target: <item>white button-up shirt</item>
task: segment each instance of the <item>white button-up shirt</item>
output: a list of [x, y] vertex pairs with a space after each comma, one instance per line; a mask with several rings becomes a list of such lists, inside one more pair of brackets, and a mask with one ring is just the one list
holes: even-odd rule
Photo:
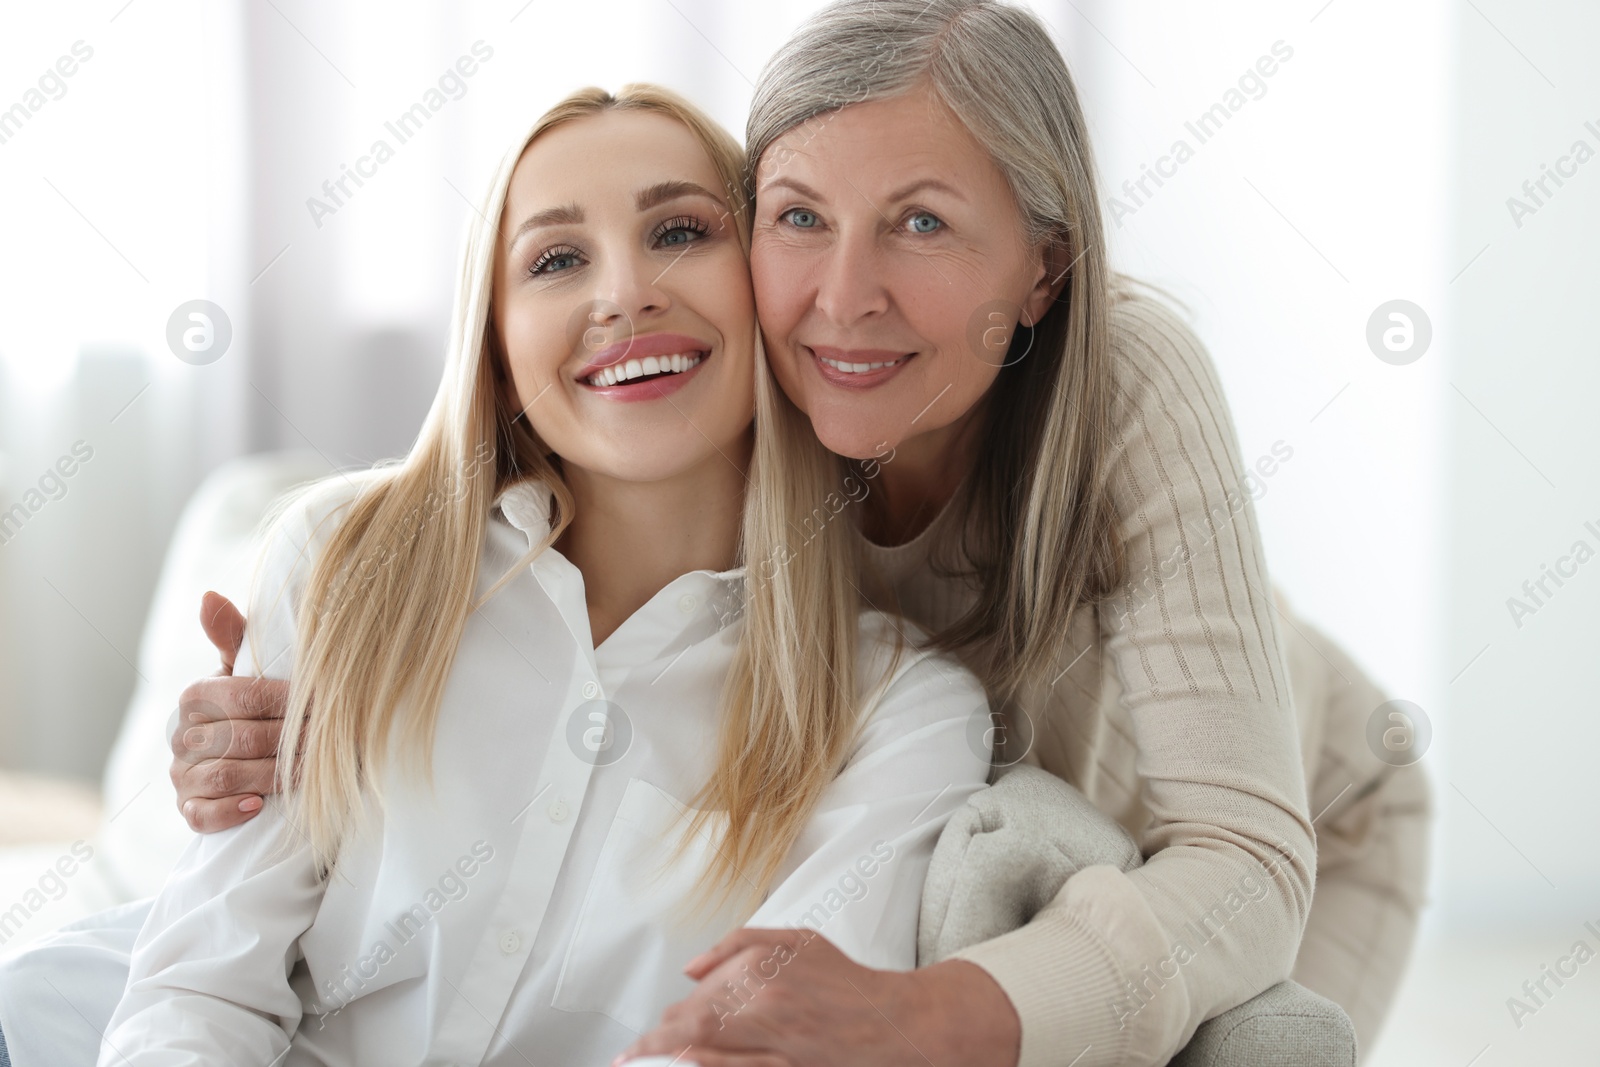
[[[595, 649], [579, 570], [551, 548], [467, 620], [439, 711], [431, 790], [393, 760], [384, 780], [385, 806], [367, 803], [368, 821], [346, 840], [333, 873], [320, 880], [306, 845], [272, 799], [256, 818], [238, 828], [194, 838], [153, 905], [133, 947], [128, 987], [110, 1019], [98, 1059], [103, 1066], [408, 1064], [603, 1065], [694, 988], [681, 966], [739, 923], [728, 909], [683, 919], [673, 910], [708, 860], [711, 844], [701, 837], [674, 867], [663, 867], [678, 815], [713, 767], [720, 694], [741, 633], [742, 571], [695, 571], [673, 580]], [[979, 683], [954, 660], [909, 647], [891, 667], [895, 620], [863, 614], [861, 675], [868, 723], [748, 926], [813, 927], [863, 965], [912, 969], [920, 898], [931, 850], [949, 815], [986, 781], [987, 706]], [[265, 549], [237, 673], [289, 677], [295, 610], [313, 557], [353, 492], [343, 485], [292, 508]], [[549, 531], [549, 490], [526, 483], [500, 494], [484, 546], [478, 597]]]

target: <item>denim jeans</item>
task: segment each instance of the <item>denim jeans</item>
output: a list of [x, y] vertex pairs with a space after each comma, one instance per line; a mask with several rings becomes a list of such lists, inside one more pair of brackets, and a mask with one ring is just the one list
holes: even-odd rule
[[11, 1067], [10, 1059], [7, 1050], [3, 1032], [0, 1032], [0, 1067]]

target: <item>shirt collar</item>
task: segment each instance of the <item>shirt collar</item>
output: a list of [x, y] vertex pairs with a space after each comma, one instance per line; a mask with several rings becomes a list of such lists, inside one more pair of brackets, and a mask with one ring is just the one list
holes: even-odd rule
[[493, 508], [499, 509], [511, 525], [529, 536], [531, 544], [541, 541], [549, 534], [551, 519], [554, 509], [554, 493], [550, 486], [540, 479], [530, 478], [506, 486], [493, 501]]

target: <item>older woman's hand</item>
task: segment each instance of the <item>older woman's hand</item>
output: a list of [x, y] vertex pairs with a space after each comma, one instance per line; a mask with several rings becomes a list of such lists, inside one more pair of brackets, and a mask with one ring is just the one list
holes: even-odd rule
[[880, 1067], [925, 1067], [930, 1062], [962, 1064], [966, 1067], [1015, 1067], [1020, 1051], [1020, 1021], [1006, 994], [982, 968], [964, 960], [949, 960], [911, 972], [874, 970], [854, 962], [824, 937], [809, 930], [741, 928], [684, 968], [699, 984], [687, 998], [667, 1008], [658, 1026], [630, 1046], [613, 1064], [648, 1055], [676, 1055], [676, 1063], [712, 1067], [835, 1067], [852, 1063]]
[[174, 757], [170, 772], [181, 812], [192, 829], [203, 834], [230, 828], [252, 819], [264, 804], [264, 796], [275, 791], [276, 753], [289, 683], [280, 680], [232, 677], [233, 666], [244, 637], [245, 618], [230, 601], [216, 593], [207, 593], [202, 601], [201, 624], [221, 655], [223, 668], [217, 674], [194, 682], [181, 695], [171, 745]]

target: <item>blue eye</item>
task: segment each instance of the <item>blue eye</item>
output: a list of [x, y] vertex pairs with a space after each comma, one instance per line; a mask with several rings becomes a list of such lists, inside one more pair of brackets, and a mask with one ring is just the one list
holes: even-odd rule
[[580, 254], [577, 250], [569, 248], [552, 248], [541, 254], [529, 268], [529, 273], [533, 275], [555, 273], [571, 269], [579, 264]]
[[653, 236], [656, 242], [664, 247], [679, 248], [695, 242], [706, 236], [710, 230], [709, 224], [696, 217], [684, 215], [668, 219], [656, 229]]
[[942, 221], [930, 213], [926, 212], [918, 212], [909, 217], [908, 224], [914, 233], [923, 234], [932, 233], [942, 227]]
[[782, 214], [780, 218], [789, 221], [791, 225], [801, 228], [813, 228], [820, 222], [815, 213], [807, 209], [799, 208], [792, 208]]

